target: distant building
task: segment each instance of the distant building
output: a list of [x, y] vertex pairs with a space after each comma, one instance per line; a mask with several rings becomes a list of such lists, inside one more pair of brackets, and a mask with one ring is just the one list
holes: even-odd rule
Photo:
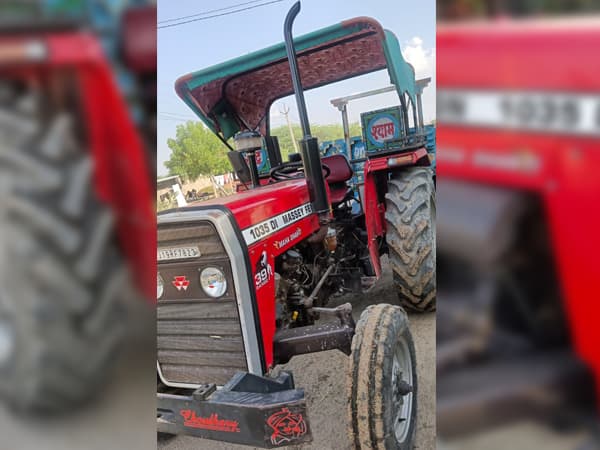
[[172, 187], [174, 185], [178, 185], [181, 189], [183, 185], [180, 177], [176, 175], [175, 176], [171, 176], [157, 179], [157, 184], [156, 188], [157, 196], [157, 203], [174, 200], [174, 193]]
[[[173, 189], [173, 186], [177, 185], [187, 201], [191, 202], [213, 198], [217, 195], [217, 189], [222, 189], [226, 184], [231, 182], [231, 174], [219, 175], [215, 181], [215, 185], [211, 182], [211, 178], [202, 176], [193, 181], [184, 183], [180, 176], [171, 176], [157, 179], [157, 205], [171, 204], [173, 207], [176, 202], [176, 194]], [[225, 193], [221, 193], [218, 195], [225, 195]]]

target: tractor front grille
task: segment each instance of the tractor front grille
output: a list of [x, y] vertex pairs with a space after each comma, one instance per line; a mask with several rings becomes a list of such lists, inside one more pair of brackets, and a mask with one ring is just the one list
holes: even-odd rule
[[[196, 385], [208, 383], [224, 384], [238, 371], [248, 369], [233, 279], [230, 259], [214, 226], [209, 221], [177, 224], [158, 224], [158, 248], [170, 252], [181, 247], [199, 249], [200, 256], [158, 261], [158, 271], [164, 285], [164, 292], [157, 305], [157, 355], [158, 365], [163, 381], [170, 385]], [[224, 296], [214, 299], [205, 294], [200, 285], [200, 271], [209, 266], [221, 268], [226, 275], [227, 291]]]

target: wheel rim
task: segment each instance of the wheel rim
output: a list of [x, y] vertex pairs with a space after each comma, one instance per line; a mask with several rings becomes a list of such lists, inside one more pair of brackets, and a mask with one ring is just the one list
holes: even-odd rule
[[401, 337], [395, 350], [393, 358], [392, 373], [393, 411], [396, 412], [393, 425], [395, 435], [397, 442], [401, 443], [406, 440], [411, 426], [411, 422], [413, 403], [413, 374], [411, 356], [408, 345], [404, 337]]

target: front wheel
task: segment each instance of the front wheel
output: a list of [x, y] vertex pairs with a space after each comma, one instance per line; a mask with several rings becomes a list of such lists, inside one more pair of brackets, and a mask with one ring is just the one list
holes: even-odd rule
[[361, 314], [352, 343], [352, 351], [347, 376], [347, 409], [349, 424], [349, 434], [357, 450], [375, 449], [384, 450], [398, 449], [403, 450], [413, 450], [416, 426], [417, 392], [417, 380], [414, 343], [409, 329], [407, 315], [401, 307], [385, 304], [371, 305]]

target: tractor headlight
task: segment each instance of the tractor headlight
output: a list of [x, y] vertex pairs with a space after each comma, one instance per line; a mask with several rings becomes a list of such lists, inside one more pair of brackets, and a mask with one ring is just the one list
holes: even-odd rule
[[213, 267], [207, 267], [200, 272], [200, 284], [205, 293], [210, 297], [217, 298], [225, 294], [227, 287], [227, 283], [225, 275], [219, 268]]
[[162, 296], [164, 292], [164, 284], [162, 278], [158, 272], [157, 274], [157, 299], [160, 299]]

